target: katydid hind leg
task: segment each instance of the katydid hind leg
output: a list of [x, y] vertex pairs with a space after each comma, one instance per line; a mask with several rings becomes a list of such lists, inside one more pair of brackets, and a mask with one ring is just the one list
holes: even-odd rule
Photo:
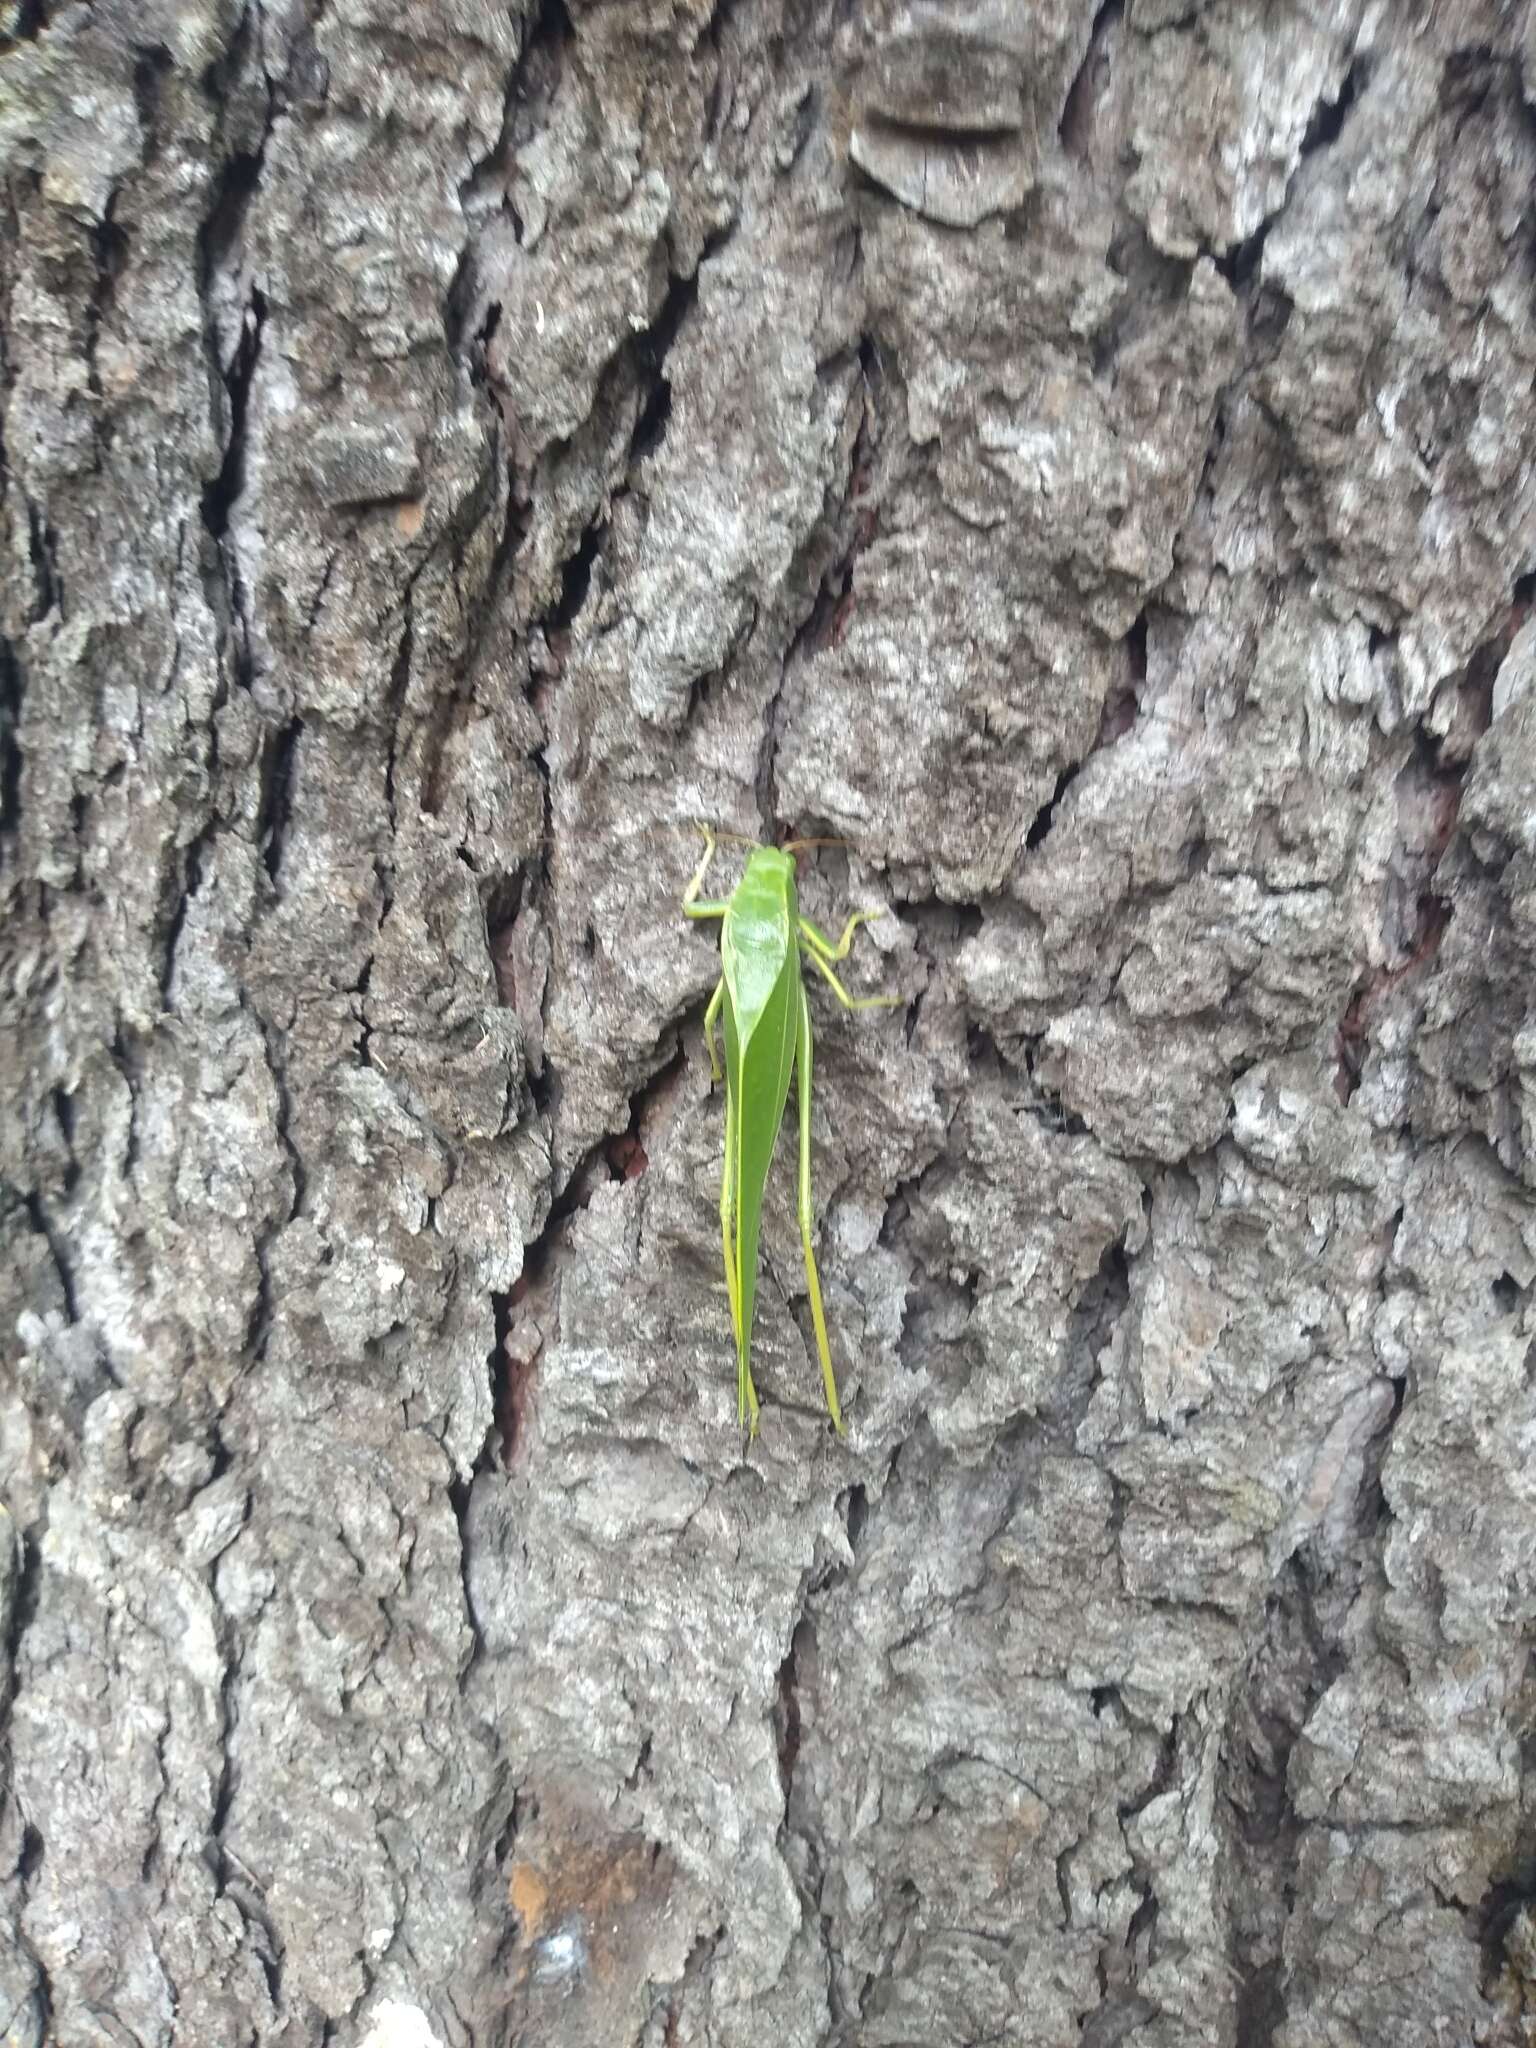
[[751, 1378], [748, 1351], [750, 1333], [743, 1328], [739, 1264], [740, 1239], [737, 1224], [738, 1191], [735, 1178], [737, 1106], [734, 1089], [728, 1085], [720, 1207], [722, 1246], [733, 1339], [738, 1363], [738, 1422], [753, 1436], [757, 1434], [759, 1405]]
[[722, 1070], [718, 1056], [715, 1034], [715, 1027], [721, 1011], [726, 989], [723, 975], [715, 989], [705, 1012], [703, 1022], [704, 1033], [711, 1069], [712, 1082], [718, 1083], [722, 1077]]
[[811, 1145], [811, 1113], [813, 1062], [812, 1030], [808, 1003], [803, 983], [799, 991], [796, 1058], [799, 1100], [798, 1218], [806, 1265], [808, 1291], [827, 1404], [837, 1434], [846, 1435], [831, 1357], [812, 1236]]

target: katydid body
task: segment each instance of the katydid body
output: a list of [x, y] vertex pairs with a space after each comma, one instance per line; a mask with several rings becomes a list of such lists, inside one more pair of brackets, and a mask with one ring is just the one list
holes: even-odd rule
[[791, 1079], [798, 1069], [799, 1133], [798, 1218], [805, 1256], [808, 1290], [828, 1409], [839, 1435], [845, 1432], [831, 1359], [812, 1238], [810, 1123], [813, 1048], [810, 1014], [801, 972], [801, 954], [824, 976], [845, 1008], [855, 1010], [896, 1003], [897, 997], [850, 998], [830, 965], [847, 956], [855, 928], [881, 912], [854, 913], [836, 945], [798, 912], [794, 857], [787, 851], [759, 845], [751, 849], [743, 877], [726, 902], [697, 900], [716, 845], [707, 829], [705, 854], [682, 900], [688, 917], [722, 920], [722, 975], [705, 1014], [705, 1031], [713, 1075], [720, 1078], [714, 1026], [723, 1019], [726, 1054], [726, 1124], [720, 1210], [726, 1281], [737, 1355], [739, 1419], [756, 1435], [760, 1408], [749, 1368], [762, 1202], [769, 1166], [785, 1111]]

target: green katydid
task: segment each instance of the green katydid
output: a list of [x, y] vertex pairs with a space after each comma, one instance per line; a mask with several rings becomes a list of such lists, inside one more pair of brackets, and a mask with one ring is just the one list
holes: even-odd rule
[[723, 1011], [726, 1048], [726, 1122], [720, 1210], [726, 1281], [737, 1356], [739, 1420], [756, 1436], [760, 1409], [750, 1370], [761, 1208], [768, 1169], [784, 1115], [792, 1073], [798, 1067], [799, 1131], [798, 1219], [805, 1255], [808, 1290], [828, 1409], [839, 1436], [845, 1433], [828, 1341], [813, 1245], [810, 1166], [811, 1140], [812, 1030], [801, 970], [801, 954], [824, 977], [845, 1009], [854, 1011], [900, 1003], [900, 996], [850, 997], [829, 964], [847, 958], [855, 928], [884, 914], [878, 910], [853, 913], [836, 945], [798, 911], [794, 847], [751, 846], [743, 876], [726, 901], [700, 902], [699, 893], [715, 851], [715, 835], [704, 827], [705, 853], [684, 894], [682, 908], [691, 919], [722, 919], [722, 974], [704, 1015], [705, 1038], [714, 1079], [721, 1079], [714, 1028]]

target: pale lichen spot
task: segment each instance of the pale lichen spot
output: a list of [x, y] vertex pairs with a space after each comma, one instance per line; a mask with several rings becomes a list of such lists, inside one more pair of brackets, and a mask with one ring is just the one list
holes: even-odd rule
[[360, 2048], [444, 2048], [421, 2008], [407, 2002], [382, 1998], [373, 2008], [369, 2016], [368, 2028], [361, 2041]]
[[560, 1928], [538, 1944], [535, 1950], [534, 1973], [536, 1981], [558, 1980], [578, 1975], [585, 1970], [588, 1960], [587, 1944], [579, 1921], [571, 1917]]

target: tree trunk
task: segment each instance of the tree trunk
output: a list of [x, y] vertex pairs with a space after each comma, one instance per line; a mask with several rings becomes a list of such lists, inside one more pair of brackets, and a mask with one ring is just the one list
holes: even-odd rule
[[[452, 0], [9, 0], [0, 81], [4, 161], [3, 980], [0, 1669], [0, 2033], [12, 2048], [534, 2048], [1517, 2044], [1536, 2038], [1536, 1678], [1536, 837], [1535, 408], [1536, 18], [1508, 0], [1060, 0], [961, 7]], [[836, 834], [800, 861], [808, 914], [884, 907], [846, 971], [904, 1008], [847, 1018], [816, 988], [816, 1228], [850, 1439], [826, 1426], [785, 1139], [769, 1191], [755, 1341], [762, 1434], [742, 1444], [716, 1213], [723, 1111], [698, 1029], [718, 950], [677, 912], [703, 820], [757, 838]]]

